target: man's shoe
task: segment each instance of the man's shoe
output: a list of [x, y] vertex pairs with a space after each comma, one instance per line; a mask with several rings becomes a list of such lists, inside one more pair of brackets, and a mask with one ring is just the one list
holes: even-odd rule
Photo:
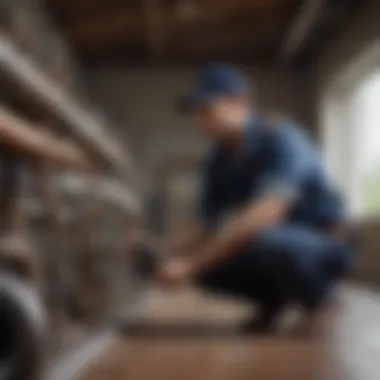
[[239, 327], [239, 332], [243, 334], [262, 334], [274, 332], [276, 329], [277, 316], [278, 316], [280, 309], [274, 310], [264, 310], [257, 315], [255, 315], [246, 321], [242, 323]]

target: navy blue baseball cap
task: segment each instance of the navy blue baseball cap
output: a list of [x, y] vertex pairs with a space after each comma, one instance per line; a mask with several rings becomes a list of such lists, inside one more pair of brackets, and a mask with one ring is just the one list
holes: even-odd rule
[[247, 93], [248, 89], [248, 82], [246, 78], [242, 73], [230, 66], [223, 64], [211, 64], [213, 65], [206, 66], [197, 76], [193, 90], [188, 94], [180, 98], [178, 104], [178, 110], [181, 112], [189, 112], [216, 98], [227, 95], [242, 95]]

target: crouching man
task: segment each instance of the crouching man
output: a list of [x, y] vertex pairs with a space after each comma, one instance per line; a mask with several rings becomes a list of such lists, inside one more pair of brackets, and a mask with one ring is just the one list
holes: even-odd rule
[[[272, 327], [276, 317], [288, 302], [297, 302], [312, 317], [323, 309], [334, 281], [348, 268], [351, 247], [331, 232], [344, 223], [344, 208], [340, 197], [331, 184], [320, 161], [319, 155], [303, 131], [290, 123], [266, 119], [250, 104], [248, 84], [243, 74], [230, 67], [222, 65], [213, 65], [206, 68], [200, 73], [192, 93], [182, 100], [182, 106], [193, 112], [203, 133], [215, 143], [215, 149], [205, 164], [204, 189], [200, 210], [201, 227], [196, 236], [186, 238], [175, 247], [181, 251], [194, 249], [192, 254], [175, 257], [162, 264], [156, 274], [160, 281], [168, 285], [178, 285], [190, 281], [209, 291], [242, 297], [260, 306], [260, 314], [243, 325], [246, 330], [267, 330]], [[232, 211], [234, 215], [227, 224], [219, 225], [225, 213]]]

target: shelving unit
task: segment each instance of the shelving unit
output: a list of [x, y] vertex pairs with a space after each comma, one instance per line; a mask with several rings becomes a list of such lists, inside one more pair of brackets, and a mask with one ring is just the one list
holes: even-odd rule
[[[96, 118], [97, 112], [69, 91], [64, 82], [57, 81], [48, 74], [7, 35], [3, 32], [0, 36], [0, 154], [0, 198], [5, 228], [0, 228], [0, 241], [22, 242], [21, 247], [29, 247], [23, 254], [32, 265], [37, 262], [42, 274], [42, 288], [41, 295], [48, 307], [49, 319], [46, 347], [48, 362], [54, 358], [57, 366], [73, 348], [91, 341], [119, 310], [124, 310], [128, 297], [122, 295], [133, 292], [127, 270], [128, 265], [123, 248], [126, 230], [130, 224], [142, 217], [141, 195], [136, 191], [137, 171], [129, 151], [123, 144], [105, 118]], [[120, 278], [116, 279], [111, 271], [117, 267]], [[10, 249], [9, 255], [18, 261], [17, 254]]]
[[41, 107], [53, 115], [57, 122], [61, 123], [72, 133], [73, 137], [77, 138], [119, 173], [127, 176], [134, 171], [133, 163], [130, 155], [121, 144], [118, 139], [114, 137], [110, 126], [101, 124], [91, 115], [91, 111], [86, 110], [78, 105], [55, 84], [48, 80], [41, 71], [39, 71], [33, 63], [20, 53], [16, 45], [4, 36], [0, 36], [0, 71], [7, 80], [11, 82], [14, 91], [21, 91], [29, 97], [32, 103]]

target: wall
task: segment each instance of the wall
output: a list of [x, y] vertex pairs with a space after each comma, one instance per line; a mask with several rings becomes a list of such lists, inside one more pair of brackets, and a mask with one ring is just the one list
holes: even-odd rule
[[[160, 139], [164, 145], [173, 143], [171, 139], [187, 140], [191, 138], [198, 139], [198, 134], [194, 127], [191, 119], [180, 116], [176, 113], [174, 107], [175, 101], [179, 95], [187, 91], [194, 75], [194, 69], [129, 69], [121, 70], [103, 69], [88, 73], [88, 86], [93, 94], [115, 119], [124, 133], [126, 139], [130, 140], [132, 147], [140, 162], [150, 147]], [[251, 79], [260, 108], [282, 112], [303, 122], [308, 122], [310, 118], [308, 113], [309, 107], [305, 105], [304, 86], [303, 74], [298, 73], [293, 75], [277, 70], [267, 70], [258, 68], [247, 70]]]
[[[353, 86], [358, 79], [376, 65], [380, 65], [380, 22], [380, 1], [370, 1], [368, 6], [358, 13], [347, 28], [327, 44], [325, 48], [320, 54], [312, 71], [315, 100], [315, 115], [321, 115], [323, 101], [336, 87], [342, 92]], [[380, 222], [376, 220], [358, 222], [354, 228], [359, 234], [359, 245], [355, 274], [355, 278], [374, 285], [380, 285], [380, 243], [379, 239], [380, 233]], [[322, 117], [318, 124], [322, 127]]]
[[376, 0], [372, 0], [361, 12], [357, 13], [351, 21], [350, 25], [331, 41], [327, 43], [325, 49], [320, 53], [315, 65], [313, 76], [315, 79], [315, 89], [318, 99], [322, 97], [328, 86], [336, 80], [345, 68], [348, 68], [350, 63], [354, 60], [359, 57], [362, 52], [371, 45], [380, 41], [380, 29], [379, 25], [380, 15], [380, 2]]

